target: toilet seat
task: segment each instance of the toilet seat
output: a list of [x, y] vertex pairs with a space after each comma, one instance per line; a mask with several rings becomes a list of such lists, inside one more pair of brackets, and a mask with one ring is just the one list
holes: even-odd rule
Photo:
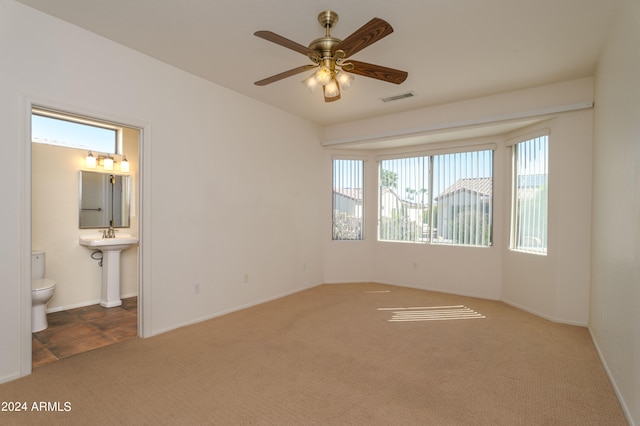
[[55, 281], [50, 279], [44, 278], [42, 279], [38, 279], [32, 280], [32, 291], [41, 291], [50, 290], [50, 289], [55, 287]]

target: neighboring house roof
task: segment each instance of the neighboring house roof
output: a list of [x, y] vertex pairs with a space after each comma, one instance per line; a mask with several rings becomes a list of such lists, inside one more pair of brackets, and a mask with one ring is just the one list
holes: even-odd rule
[[[466, 178], [460, 179], [440, 193], [436, 199], [442, 198], [449, 195], [463, 190], [471, 192], [475, 192], [485, 196], [492, 196], [493, 182], [493, 178]], [[547, 175], [540, 175], [520, 175], [518, 181], [519, 188], [537, 188], [547, 183]], [[333, 189], [335, 193], [358, 202], [362, 202], [363, 198], [363, 188], [341, 188], [339, 189]], [[392, 187], [384, 186], [381, 192], [391, 194], [399, 200], [402, 204], [413, 207], [421, 207], [429, 203], [420, 204], [414, 201], [402, 199], [395, 191]]]
[[400, 203], [410, 208], [424, 208], [429, 205], [426, 195], [425, 198], [425, 202], [423, 203], [402, 199], [395, 191], [392, 187], [383, 186], [381, 190], [383, 196], [386, 192], [397, 198]]
[[362, 202], [363, 198], [363, 188], [342, 188], [338, 189], [334, 189], [334, 193], [341, 195], [345, 197], [353, 200], [357, 202]]
[[492, 178], [464, 178], [457, 181], [452, 185], [443, 191], [437, 198], [442, 198], [448, 195], [465, 190], [466, 191], [479, 193], [480, 195], [492, 196]]

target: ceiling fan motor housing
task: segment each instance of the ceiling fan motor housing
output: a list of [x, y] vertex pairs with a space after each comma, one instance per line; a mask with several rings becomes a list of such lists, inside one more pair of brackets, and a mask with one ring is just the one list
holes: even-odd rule
[[334, 46], [341, 42], [341, 40], [330, 36], [324, 36], [326, 37], [319, 38], [313, 41], [309, 46], [309, 48], [319, 53], [321, 57], [330, 57]]
[[319, 38], [313, 41], [309, 44], [309, 48], [320, 53], [321, 58], [330, 57], [332, 56], [333, 48], [343, 40], [330, 36], [330, 29], [338, 22], [338, 14], [332, 11], [323, 11], [318, 16], [318, 21], [322, 27], [326, 29], [326, 33], [324, 37]]

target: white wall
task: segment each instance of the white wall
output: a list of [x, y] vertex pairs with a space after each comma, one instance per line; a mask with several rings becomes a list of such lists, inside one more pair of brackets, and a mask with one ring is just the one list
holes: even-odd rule
[[394, 114], [324, 127], [323, 143], [327, 146], [336, 146], [349, 143], [421, 135], [427, 135], [484, 125], [498, 121], [506, 121], [543, 115], [556, 111], [561, 107], [577, 106], [593, 101], [592, 87], [593, 83], [590, 77], [552, 84], [441, 105]]
[[[509, 250], [509, 232], [510, 186], [505, 193], [505, 211], [502, 274], [502, 300], [543, 317], [556, 321], [586, 326], [588, 322], [589, 308], [591, 223], [591, 183], [592, 143], [592, 109], [561, 114], [549, 120], [508, 135], [509, 139], [541, 129], [549, 129], [549, 163], [548, 252], [546, 256], [519, 253]], [[503, 168], [507, 176], [511, 166], [510, 157], [506, 153]]]
[[[46, 277], [57, 281], [54, 294], [48, 305], [48, 311], [56, 311], [98, 303], [101, 295], [101, 269], [97, 261], [91, 258], [92, 251], [78, 244], [78, 239], [81, 234], [94, 233], [98, 230], [80, 230], [78, 213], [79, 183], [79, 171], [83, 169], [87, 151], [58, 146], [35, 143], [32, 146], [32, 248], [45, 251], [46, 255]], [[131, 226], [120, 230], [138, 236], [138, 132], [129, 128], [123, 135], [123, 147], [129, 161], [132, 193]], [[121, 252], [121, 262], [120, 293], [122, 297], [129, 297], [138, 295], [138, 250], [134, 247]], [[115, 173], [120, 173], [116, 168]]]
[[591, 309], [589, 327], [609, 374], [633, 424], [640, 424], [640, 158], [640, 2], [633, 0], [624, 0], [621, 13], [607, 42], [596, 73], [596, 99], [594, 145], [594, 175]]
[[[508, 149], [497, 139], [494, 199], [494, 247], [483, 249], [379, 243], [375, 241], [376, 203], [367, 205], [366, 242], [331, 242], [331, 153], [320, 148], [322, 128], [190, 75], [9, 0], [0, 0], [0, 50], [4, 54], [0, 75], [0, 123], [5, 164], [0, 170], [3, 183], [0, 187], [0, 257], [3, 284], [0, 309], [0, 383], [28, 372], [25, 353], [30, 347], [27, 317], [19, 312], [29, 298], [30, 249], [29, 188], [31, 173], [24, 160], [30, 149], [26, 127], [29, 101], [145, 128], [141, 160], [142, 194], [141, 264], [143, 282], [145, 327], [150, 335], [324, 282], [376, 281], [505, 300], [555, 320], [585, 324], [588, 307], [590, 220], [589, 184], [591, 141], [591, 111], [582, 111], [549, 116], [553, 141], [550, 177], [556, 182], [556, 193], [550, 192], [550, 255], [544, 258], [508, 253]], [[421, 123], [434, 127], [542, 110], [548, 108], [593, 100], [592, 79], [582, 80], [493, 96], [377, 120], [374, 127], [367, 121], [329, 128], [326, 133], [364, 139], [398, 131], [400, 125], [407, 131], [419, 129]], [[375, 152], [367, 152], [367, 200], [375, 200], [376, 174]], [[532, 275], [523, 286], [520, 277], [528, 270]], [[618, 315], [613, 303], [605, 315]], [[195, 282], [200, 283], [200, 294], [192, 292]], [[629, 366], [626, 358], [618, 364], [621, 369]]]
[[326, 283], [339, 283], [370, 282], [375, 281], [373, 252], [374, 242], [377, 234], [376, 221], [377, 179], [376, 163], [371, 154], [367, 152], [342, 150], [338, 151], [326, 150], [323, 163], [324, 185], [323, 192], [327, 206], [332, 206], [332, 158], [342, 158], [359, 159], [364, 161], [365, 187], [364, 200], [364, 212], [365, 216], [364, 231], [364, 239], [359, 241], [332, 241], [332, 224], [331, 207], [327, 208], [327, 214], [322, 217], [321, 228], [328, 232], [323, 232], [324, 252], [324, 277]]
[[[422, 289], [493, 299], [500, 299], [500, 245], [501, 197], [496, 195], [502, 193], [503, 171], [494, 166], [494, 201], [493, 210], [494, 232], [494, 245], [490, 247], [473, 247], [412, 244], [388, 242], [376, 242], [374, 246], [374, 269], [377, 282], [402, 285]], [[379, 151], [377, 155], [391, 155], [395, 153], [415, 152], [422, 150], [444, 150], [451, 147], [482, 145], [496, 145], [498, 149], [494, 150], [494, 164], [499, 164], [503, 154], [497, 143], [502, 141], [502, 137], [490, 137], [425, 145], [400, 149], [388, 149]], [[377, 217], [375, 206], [370, 217]]]
[[[589, 309], [592, 109], [581, 109], [560, 113], [536, 115], [537, 124], [523, 127], [516, 132], [490, 137], [435, 143], [421, 146], [361, 152], [367, 159], [366, 241], [325, 241], [325, 277], [328, 282], [355, 281], [373, 281], [505, 301], [551, 320], [573, 324], [587, 325]], [[493, 223], [493, 246], [486, 248], [461, 247], [381, 242], [376, 242], [377, 202], [377, 156], [475, 144], [493, 144], [497, 146], [494, 156]], [[338, 127], [355, 140], [363, 141], [396, 131], [399, 121], [407, 126], [407, 133], [423, 124], [437, 128], [470, 120], [488, 123], [492, 118], [554, 110], [568, 106], [591, 103], [593, 99], [593, 79], [578, 80], [450, 104], [424, 110], [394, 115], [393, 119], [364, 120], [327, 128], [329, 137]], [[550, 130], [549, 251], [547, 257], [509, 251], [511, 154], [507, 139], [542, 128]], [[332, 154], [356, 154], [351, 151], [332, 149]], [[327, 154], [325, 162], [330, 163], [331, 157]], [[444, 131], [440, 137], [448, 138]]]
[[[0, 383], [30, 372], [30, 311], [20, 309], [30, 304], [30, 255], [31, 251], [30, 196], [30, 154], [28, 106], [30, 102], [143, 128], [143, 141], [141, 162], [142, 196], [141, 262], [144, 299], [142, 307], [146, 334], [154, 334], [323, 282], [321, 230], [315, 225], [322, 220], [325, 204], [317, 197], [322, 188], [322, 153], [319, 127], [186, 73], [10, 0], [0, 0], [0, 50], [3, 54], [3, 64], [0, 68], [0, 123], [3, 152], [0, 192], [0, 266], [2, 279], [0, 307]], [[193, 283], [200, 283], [200, 294], [194, 294]], [[249, 273], [249, 283], [244, 283], [244, 274]]]

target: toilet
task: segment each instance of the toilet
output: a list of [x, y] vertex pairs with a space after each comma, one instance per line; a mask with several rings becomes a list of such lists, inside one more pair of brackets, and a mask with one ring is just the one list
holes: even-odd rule
[[46, 305], [53, 295], [56, 283], [53, 280], [45, 278], [45, 253], [42, 251], [32, 251], [32, 330], [33, 333], [45, 330], [48, 326], [46, 314]]

